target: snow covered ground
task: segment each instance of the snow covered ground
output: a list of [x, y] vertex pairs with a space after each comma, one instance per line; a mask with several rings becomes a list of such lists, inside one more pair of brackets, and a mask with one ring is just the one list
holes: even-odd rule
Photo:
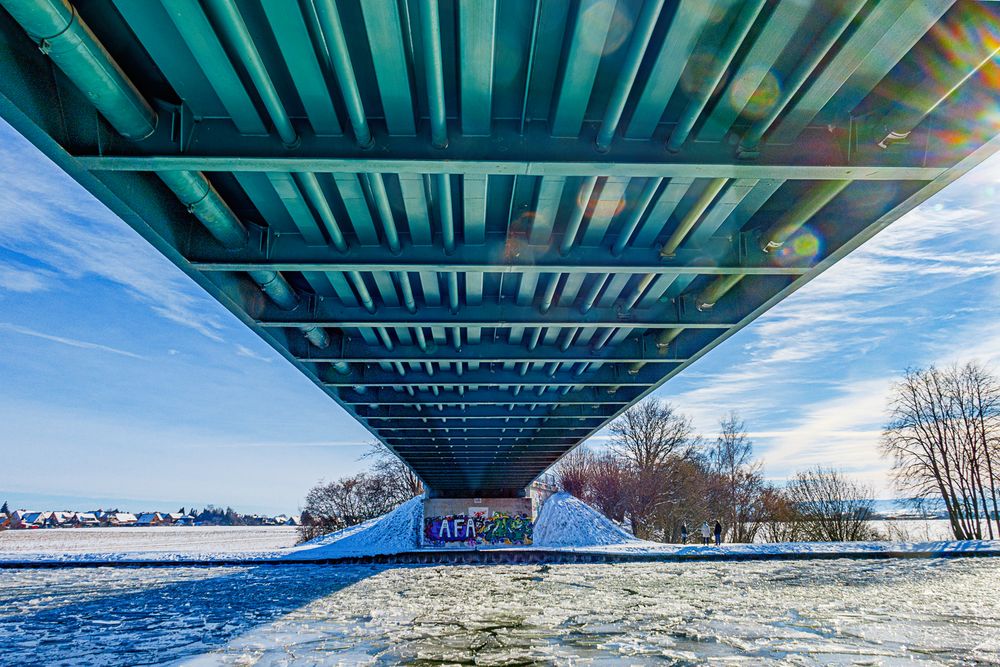
[[711, 661], [752, 665], [893, 665], [1000, 664], [1000, 559], [896, 560], [883, 561], [646, 563], [528, 566], [342, 566], [86, 569], [0, 571], [0, 665], [127, 665], [161, 663], [192, 665], [441, 664], [691, 664]]
[[220, 553], [254, 551], [268, 551], [293, 546], [297, 540], [296, 528], [283, 526], [230, 527], [195, 526], [191, 527], [147, 527], [18, 530], [0, 532], [0, 554], [36, 554], [112, 552], [189, 552], [208, 551]]

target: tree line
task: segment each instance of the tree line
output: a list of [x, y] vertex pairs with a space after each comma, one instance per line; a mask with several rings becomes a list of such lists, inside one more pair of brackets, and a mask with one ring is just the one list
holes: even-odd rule
[[692, 531], [703, 521], [721, 521], [727, 542], [782, 541], [839, 541], [876, 539], [880, 537], [870, 523], [874, 510], [873, 490], [834, 470], [819, 467], [799, 472], [784, 488], [768, 483], [761, 474], [761, 461], [755, 457], [744, 421], [734, 412], [721, 419], [717, 437], [710, 442], [695, 433], [691, 420], [669, 403], [650, 398], [626, 410], [609, 426], [610, 442], [606, 449], [577, 448], [562, 458], [555, 471], [561, 487], [592, 505], [617, 522], [628, 525], [636, 537], [663, 542], [680, 542], [683, 525]]

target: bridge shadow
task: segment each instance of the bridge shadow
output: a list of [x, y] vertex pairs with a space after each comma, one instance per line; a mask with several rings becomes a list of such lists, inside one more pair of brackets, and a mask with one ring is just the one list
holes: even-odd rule
[[0, 665], [72, 665], [81, 664], [126, 665], [171, 663], [209, 652], [258, 627], [394, 566], [383, 565], [329, 566], [316, 565], [253, 566], [249, 567], [172, 568], [94, 568], [0, 572], [0, 578], [19, 577], [15, 594], [0, 592]]

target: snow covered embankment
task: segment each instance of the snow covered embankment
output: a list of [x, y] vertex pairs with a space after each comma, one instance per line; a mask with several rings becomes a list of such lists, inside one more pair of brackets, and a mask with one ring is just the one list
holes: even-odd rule
[[416, 496], [387, 514], [318, 538], [292, 548], [282, 556], [291, 559], [322, 559], [359, 556], [369, 556], [402, 553], [417, 549], [423, 516], [422, 497]]
[[636, 538], [615, 524], [605, 516], [582, 501], [568, 493], [563, 491], [553, 495], [544, 504], [535, 524], [533, 545], [537, 547], [556, 548], [600, 546], [630, 544], [637, 546], [654, 544]]

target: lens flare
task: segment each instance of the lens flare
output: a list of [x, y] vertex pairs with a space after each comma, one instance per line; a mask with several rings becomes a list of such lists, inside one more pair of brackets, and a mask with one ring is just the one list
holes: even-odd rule
[[593, 4], [582, 12], [578, 19], [583, 25], [596, 24], [600, 17], [606, 16], [606, 12], [611, 11], [611, 18], [608, 30], [605, 35], [599, 30], [585, 30], [580, 35], [582, 48], [591, 53], [607, 55], [616, 51], [625, 43], [630, 35], [634, 22], [634, 18], [626, 7], [614, 0], [602, 0]]
[[811, 264], [813, 260], [821, 256], [823, 244], [822, 239], [818, 232], [808, 227], [803, 227], [788, 238], [774, 256], [777, 263], [786, 266], [796, 266], [804, 264]]
[[[758, 71], [747, 76], [748, 81], [755, 81], [760, 79], [760, 83], [747, 99], [747, 103], [743, 110], [743, 116], [749, 119], [755, 120], [763, 117], [768, 114], [777, 102], [781, 94], [781, 84], [771, 69], [762, 74]], [[736, 88], [741, 82], [735, 82], [729, 94], [740, 99], [745, 99], [745, 91], [737, 92]]]

